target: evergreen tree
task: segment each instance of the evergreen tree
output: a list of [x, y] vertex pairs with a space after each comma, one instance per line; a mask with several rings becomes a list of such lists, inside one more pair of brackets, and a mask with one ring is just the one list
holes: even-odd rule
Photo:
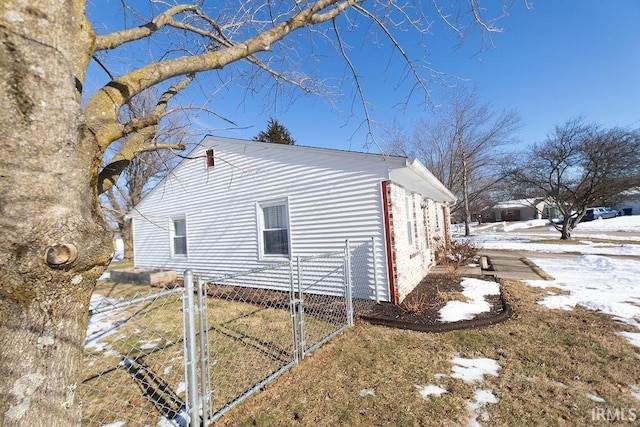
[[262, 131], [257, 134], [252, 140], [273, 143], [284, 144], [291, 145], [295, 145], [295, 140], [291, 136], [289, 131], [286, 127], [279, 123], [276, 119], [270, 118], [268, 122], [266, 131]]

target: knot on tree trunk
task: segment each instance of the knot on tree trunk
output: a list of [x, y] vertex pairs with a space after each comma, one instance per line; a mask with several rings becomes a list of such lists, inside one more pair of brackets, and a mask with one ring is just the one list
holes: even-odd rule
[[46, 264], [53, 268], [62, 268], [72, 263], [76, 260], [78, 251], [74, 244], [56, 244], [47, 248], [45, 252], [45, 260]]

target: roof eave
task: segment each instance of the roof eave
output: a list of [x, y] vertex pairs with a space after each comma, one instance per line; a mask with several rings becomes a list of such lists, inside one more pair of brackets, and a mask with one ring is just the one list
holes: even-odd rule
[[398, 168], [393, 168], [389, 170], [389, 178], [407, 189], [428, 197], [437, 202], [449, 205], [455, 203], [457, 199], [455, 195], [443, 184], [423, 165], [416, 158], [406, 159], [404, 167]]

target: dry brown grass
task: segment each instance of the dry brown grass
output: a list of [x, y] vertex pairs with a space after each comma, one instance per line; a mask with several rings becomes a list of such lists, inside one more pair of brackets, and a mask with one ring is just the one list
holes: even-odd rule
[[458, 301], [467, 302], [471, 300], [460, 291], [443, 291], [437, 290], [437, 298], [440, 303], [445, 303], [451, 301]]
[[[184, 403], [184, 367], [183, 326], [181, 292], [112, 311], [107, 316], [118, 321], [117, 329], [110, 335], [102, 336], [99, 341], [105, 346], [97, 348], [90, 347], [85, 350], [85, 365], [77, 395], [83, 406], [83, 425], [100, 425], [123, 422], [127, 425], [155, 425], [169, 412], [143, 395], [145, 384], [151, 384], [148, 393], [163, 399], [171, 410], [178, 410]], [[212, 297], [207, 300], [208, 348], [211, 375], [210, 386], [212, 393], [211, 402], [215, 411], [294, 359], [291, 326], [291, 314], [288, 308], [261, 306], [254, 303]], [[159, 292], [160, 288], [103, 280], [98, 282], [94, 293], [120, 302]], [[305, 337], [308, 344], [312, 344], [326, 336], [336, 325], [310, 311], [306, 316]], [[145, 368], [143, 382], [136, 379], [136, 373], [127, 371], [122, 363], [124, 359], [135, 361]]]
[[[482, 425], [501, 426], [573, 426], [600, 425], [591, 418], [596, 408], [633, 409], [640, 415], [640, 404], [631, 394], [630, 385], [640, 385], [640, 363], [638, 350], [615, 333], [625, 327], [606, 316], [579, 308], [571, 311], [551, 310], [537, 304], [547, 291], [526, 286], [518, 282], [504, 282], [503, 288], [514, 309], [514, 316], [507, 322], [478, 330], [463, 330], [445, 333], [425, 333], [374, 326], [361, 322], [318, 350], [301, 364], [285, 374], [221, 418], [215, 425], [236, 426], [286, 426], [291, 425], [312, 426], [442, 426], [467, 425], [470, 414], [467, 405], [477, 388], [491, 389], [500, 402], [485, 406], [490, 420]], [[470, 358], [485, 357], [495, 359], [501, 367], [498, 377], [486, 376], [483, 385], [471, 385], [451, 377], [452, 358], [457, 355]], [[415, 385], [437, 384], [447, 389], [448, 393], [425, 402], [418, 393]], [[597, 403], [587, 398], [586, 393], [602, 396], [606, 403]], [[375, 395], [360, 396], [360, 390], [375, 389]]]

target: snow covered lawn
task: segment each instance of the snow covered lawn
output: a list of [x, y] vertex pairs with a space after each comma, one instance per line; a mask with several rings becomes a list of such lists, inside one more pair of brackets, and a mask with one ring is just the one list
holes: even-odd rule
[[580, 306], [610, 315], [616, 320], [634, 327], [638, 329], [638, 333], [626, 332], [619, 333], [634, 345], [640, 347], [640, 262], [627, 259], [622, 260], [608, 257], [593, 255], [584, 255], [571, 259], [566, 259], [561, 262], [547, 258], [532, 258], [531, 260], [546, 272], [552, 275], [556, 279], [552, 281], [528, 281], [529, 285], [544, 288], [557, 288], [567, 292], [561, 295], [549, 290], [548, 296], [538, 303], [550, 308], [555, 309], [569, 310], [576, 306]]
[[[640, 216], [624, 216], [603, 220], [597, 220], [578, 224], [574, 234], [579, 236], [575, 245], [563, 242], [549, 243], [549, 236], [559, 237], [557, 231], [551, 231], [546, 235], [521, 233], [528, 228], [542, 226], [544, 221], [532, 221], [513, 224], [500, 228], [500, 226], [485, 228], [483, 232], [475, 235], [472, 239], [477, 245], [487, 249], [508, 249], [533, 252], [581, 254], [574, 257], [563, 256], [561, 263], [555, 258], [530, 256], [530, 260], [556, 280], [550, 281], [528, 281], [531, 286], [560, 289], [564, 294], [557, 294], [552, 291], [539, 303], [549, 308], [568, 310], [576, 306], [580, 306], [610, 315], [617, 321], [627, 324], [638, 330], [638, 332], [620, 332], [633, 345], [640, 347], [640, 243], [630, 243], [630, 241], [640, 242]], [[608, 240], [613, 241], [604, 243], [599, 240]], [[543, 239], [546, 243], [535, 243]], [[628, 257], [638, 257], [636, 261]]]

